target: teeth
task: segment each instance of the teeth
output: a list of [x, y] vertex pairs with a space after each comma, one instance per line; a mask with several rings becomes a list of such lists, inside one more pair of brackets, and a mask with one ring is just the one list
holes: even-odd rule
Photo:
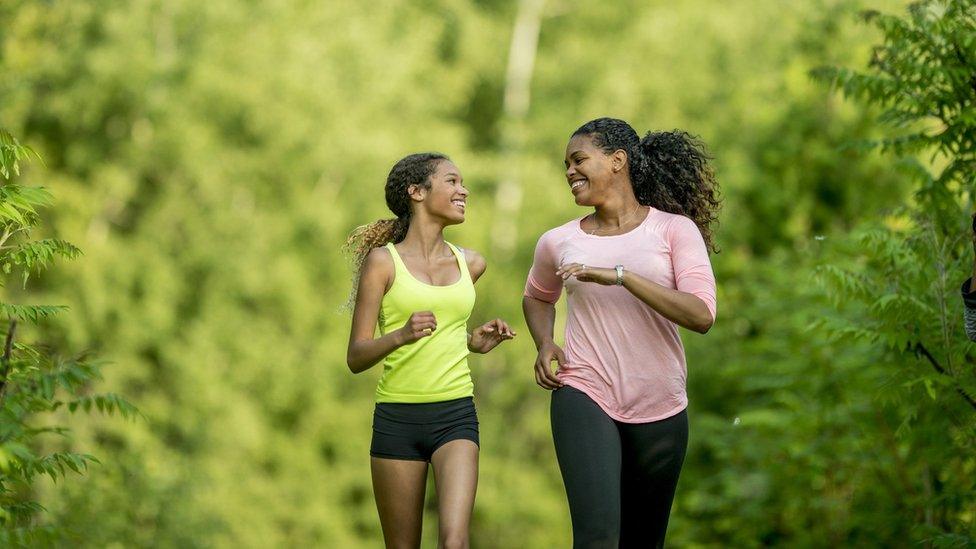
[[585, 182], [585, 180], [577, 180], [571, 184], [571, 189], [576, 189], [582, 186]]

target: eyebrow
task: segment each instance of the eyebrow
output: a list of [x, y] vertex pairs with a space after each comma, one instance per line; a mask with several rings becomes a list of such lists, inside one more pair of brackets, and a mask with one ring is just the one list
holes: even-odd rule
[[453, 176], [463, 180], [463, 178], [461, 178], [460, 174], [457, 173], [452, 171], [453, 172], [449, 172], [443, 176], [445, 177], [445, 178]]

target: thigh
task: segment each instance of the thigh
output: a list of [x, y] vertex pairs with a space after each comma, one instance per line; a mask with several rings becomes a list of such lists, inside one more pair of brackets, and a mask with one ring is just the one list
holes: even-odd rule
[[426, 461], [388, 459], [371, 457], [371, 467], [374, 495], [387, 548], [419, 548], [421, 540], [423, 511], [428, 465]]
[[663, 547], [671, 508], [688, 441], [688, 423], [686, 411], [657, 422], [642, 424], [621, 424], [621, 437], [623, 450], [621, 547]]
[[442, 547], [467, 546], [470, 522], [477, 487], [479, 447], [473, 441], [465, 439], [455, 439], [440, 446], [433, 454], [431, 461], [433, 467], [438, 504], [439, 522], [439, 536]]
[[551, 419], [554, 444], [567, 495], [573, 527], [574, 547], [617, 547], [620, 523], [621, 444], [616, 424], [597, 404], [584, 393], [572, 387], [565, 386], [552, 392]]

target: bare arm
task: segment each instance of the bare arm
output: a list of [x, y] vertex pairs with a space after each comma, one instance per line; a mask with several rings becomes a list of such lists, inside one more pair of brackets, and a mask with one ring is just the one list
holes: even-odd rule
[[537, 351], [543, 344], [553, 342], [553, 336], [555, 316], [555, 304], [524, 296], [522, 301], [523, 313], [529, 330], [535, 344]]
[[555, 314], [555, 304], [524, 296], [523, 301], [523, 313], [528, 327], [536, 346], [538, 353], [535, 365], [535, 375], [537, 384], [546, 389], [556, 389], [563, 385], [553, 372], [551, 366], [551, 361], [556, 360], [559, 366], [564, 365], [566, 361], [563, 350], [554, 343], [553, 337]]
[[404, 327], [376, 339], [375, 335], [381, 303], [384, 295], [392, 283], [394, 275], [393, 263], [388, 251], [377, 247], [368, 255], [361, 270], [347, 353], [347, 364], [352, 373], [359, 373], [372, 367], [398, 348], [430, 334], [436, 327], [436, 321], [429, 311], [413, 313]]
[[[651, 281], [636, 274], [625, 270], [623, 278], [623, 286], [636, 297], [666, 318], [683, 327], [703, 334], [707, 332], [713, 324], [714, 320], [704, 301], [693, 294], [671, 289]], [[614, 270], [614, 280], [617, 275]]]
[[[624, 270], [623, 286], [636, 297], [669, 320], [685, 328], [704, 334], [711, 328], [714, 320], [705, 302], [693, 294], [671, 289], [651, 281], [634, 273]], [[612, 285], [616, 283], [616, 271], [612, 268], [596, 268], [574, 263], [560, 268], [557, 272], [564, 280], [574, 275], [580, 281], [594, 282], [605, 285]]]
[[623, 286], [640, 300], [668, 319], [683, 327], [703, 334], [708, 332], [713, 324], [714, 320], [704, 301], [692, 294], [671, 289], [650, 281], [634, 273], [625, 271], [623, 278]]

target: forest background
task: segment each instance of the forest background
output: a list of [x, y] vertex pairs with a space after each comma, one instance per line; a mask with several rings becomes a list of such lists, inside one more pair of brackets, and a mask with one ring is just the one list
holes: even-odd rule
[[[566, 139], [583, 122], [602, 115], [623, 118], [640, 131], [680, 128], [701, 136], [710, 148], [725, 200], [712, 263], [718, 282], [719, 319], [707, 336], [683, 332], [688, 357], [691, 441], [672, 515], [668, 542], [675, 547], [976, 546], [976, 361], [963, 329], [959, 286], [970, 274], [976, 78], [976, 27], [972, 1], [816, 0], [651, 1], [481, 0], [374, 1], [4, 0], [0, 5], [0, 126], [41, 156], [23, 166], [19, 184], [47, 187], [54, 196], [38, 234], [71, 240], [84, 255], [3, 290], [4, 300], [67, 304], [71, 309], [30, 328], [29, 337], [65, 354], [88, 350], [107, 362], [90, 390], [125, 395], [142, 413], [127, 419], [56, 411], [45, 418], [71, 426], [70, 437], [36, 436], [34, 449], [87, 451], [102, 462], [54, 483], [41, 476], [18, 493], [45, 505], [31, 520], [82, 547], [376, 547], [382, 538], [371, 494], [368, 453], [374, 387], [380, 368], [354, 377], [344, 364], [350, 317], [343, 309], [352, 279], [341, 245], [355, 226], [386, 216], [382, 187], [390, 166], [407, 153], [436, 149], [453, 157], [471, 190], [466, 223], [448, 231], [450, 241], [481, 251], [490, 261], [471, 322], [506, 318], [522, 336], [488, 355], [471, 357], [482, 432], [481, 474], [472, 527], [474, 547], [566, 547], [571, 527], [548, 427], [548, 395], [533, 383], [534, 348], [520, 316], [521, 290], [539, 234], [583, 213], [567, 190], [562, 165]], [[436, 543], [435, 501], [430, 491], [424, 546]]]

